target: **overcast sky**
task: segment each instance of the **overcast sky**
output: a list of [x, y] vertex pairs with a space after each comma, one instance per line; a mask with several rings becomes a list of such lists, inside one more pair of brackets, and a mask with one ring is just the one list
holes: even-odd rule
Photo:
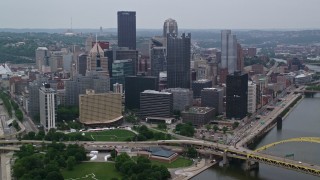
[[137, 28], [161, 29], [165, 19], [172, 18], [177, 21], [179, 28], [208, 29], [222, 29], [226, 28], [235, 29], [261, 29], [266, 28], [270, 29], [287, 28], [296, 28], [303, 29], [320, 28], [320, 16], [319, 12], [320, 4], [320, 0], [0, 0], [0, 28], [70, 28], [71, 17], [73, 20], [73, 28], [93, 28], [97, 29], [101, 26], [104, 28], [113, 28], [117, 27], [117, 11], [129, 10], [137, 12]]

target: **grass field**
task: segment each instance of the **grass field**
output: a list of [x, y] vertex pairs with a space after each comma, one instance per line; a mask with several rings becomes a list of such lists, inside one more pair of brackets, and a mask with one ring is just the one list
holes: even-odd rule
[[[191, 166], [193, 162], [192, 160], [181, 157], [177, 157], [179, 158], [177, 159], [173, 162], [169, 163], [161, 162], [155, 160], [151, 160], [151, 163], [157, 165], [162, 165], [168, 168], [178, 168]], [[135, 159], [138, 157], [133, 157], [133, 159]]]
[[64, 178], [64, 179], [69, 180], [92, 180], [96, 179], [101, 180], [109, 180], [113, 178], [116, 178], [121, 179], [121, 174], [117, 172], [114, 166], [114, 163], [100, 162], [83, 162], [82, 164], [76, 165], [72, 171], [64, 170], [62, 170], [62, 174]]
[[116, 129], [112, 130], [109, 130], [97, 132], [84, 132], [86, 137], [88, 137], [95, 141], [125, 141], [129, 138], [131, 138], [135, 136], [135, 135], [132, 131], [120, 129]]

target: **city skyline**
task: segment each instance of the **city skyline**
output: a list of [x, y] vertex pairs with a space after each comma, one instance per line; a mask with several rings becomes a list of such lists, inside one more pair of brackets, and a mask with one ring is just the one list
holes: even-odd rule
[[[307, 2], [300, 0], [293, 0], [289, 2], [284, 0], [278, 1], [274, 0], [264, 1], [245, 0], [241, 1], [233, 0], [226, 1], [210, 0], [205, 0], [195, 3], [186, 3], [181, 0], [171, 1], [165, 0], [160, 3], [153, 0], [140, 0], [137, 2], [126, 0], [121, 0], [114, 2], [108, 2], [100, 0], [90, 1], [81, 0], [77, 1], [64, 1], [60, 0], [43, 2], [39, 0], [26, 1], [10, 0], [5, 0], [0, 3], [0, 20], [2, 28], [42, 28], [46, 29], [55, 28], [62, 28], [67, 29], [71, 27], [71, 18], [73, 28], [91, 28], [98, 29], [100, 26], [104, 28], [117, 28], [117, 11], [137, 11], [137, 28], [141, 28], [160, 29], [164, 21], [169, 18], [175, 19], [181, 28], [202, 29], [316, 29], [320, 28], [320, 20], [315, 17], [320, 1], [314, 0], [310, 0]], [[93, 8], [88, 9], [88, 4], [93, 4]]]

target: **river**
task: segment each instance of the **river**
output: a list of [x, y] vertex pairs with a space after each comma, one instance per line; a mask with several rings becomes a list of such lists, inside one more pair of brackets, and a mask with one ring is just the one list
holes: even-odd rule
[[[276, 126], [258, 143], [257, 147], [258, 147], [278, 141], [296, 137], [306, 137], [310, 136], [315, 137], [320, 137], [320, 94], [316, 94], [314, 98], [304, 98], [291, 112], [284, 120], [282, 130], [277, 130]], [[227, 168], [213, 167], [192, 178], [192, 180], [263, 180], [279, 180], [290, 179], [294, 180], [298, 179], [309, 180], [319, 180], [320, 178], [318, 177], [298, 172], [268, 165], [260, 163], [258, 171], [245, 172], [237, 165], [231, 165]], [[319, 154], [320, 150], [320, 144], [306, 143], [298, 142], [300, 143], [289, 143], [281, 144], [264, 151], [266, 153], [283, 157], [289, 154], [294, 154], [294, 156], [289, 158], [299, 161], [312, 163], [313, 164], [320, 164], [320, 158]]]

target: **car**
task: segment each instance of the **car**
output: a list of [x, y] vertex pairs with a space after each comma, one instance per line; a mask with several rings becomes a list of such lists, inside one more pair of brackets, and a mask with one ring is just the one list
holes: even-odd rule
[[302, 162], [300, 161], [297, 162], [300, 164], [302, 164]]

